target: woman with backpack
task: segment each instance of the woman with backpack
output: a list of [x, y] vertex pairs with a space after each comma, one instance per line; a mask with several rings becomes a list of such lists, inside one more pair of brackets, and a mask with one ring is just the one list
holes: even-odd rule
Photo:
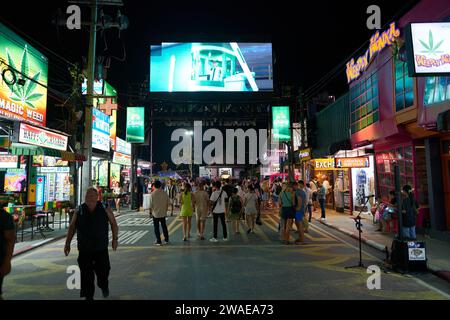
[[239, 222], [242, 209], [242, 201], [238, 194], [238, 190], [239, 189], [235, 188], [232, 190], [232, 194], [228, 202], [228, 210], [229, 214], [228, 216], [231, 221], [233, 230], [235, 234], [239, 234]]
[[191, 224], [193, 213], [195, 209], [194, 200], [192, 194], [192, 189], [190, 183], [185, 183], [184, 187], [184, 191], [181, 195], [181, 210], [180, 215], [183, 219], [183, 241], [187, 241], [188, 238], [190, 238]]
[[280, 194], [279, 199], [280, 203], [281, 217], [283, 221], [282, 230], [282, 240], [284, 244], [289, 245], [289, 239], [290, 237], [289, 232], [289, 228], [292, 224], [295, 217], [295, 196], [291, 185], [287, 183], [285, 188]]
[[245, 215], [248, 228], [247, 233], [247, 234], [252, 233], [254, 233], [255, 224], [256, 220], [258, 200], [257, 196], [256, 196], [254, 187], [251, 185], [248, 186], [248, 191], [245, 196], [244, 204], [245, 210]]
[[412, 188], [410, 185], [405, 185], [402, 189], [402, 216], [403, 224], [402, 228], [403, 236], [408, 240], [416, 240], [416, 220], [418, 212], [419, 207], [417, 201], [415, 200]]

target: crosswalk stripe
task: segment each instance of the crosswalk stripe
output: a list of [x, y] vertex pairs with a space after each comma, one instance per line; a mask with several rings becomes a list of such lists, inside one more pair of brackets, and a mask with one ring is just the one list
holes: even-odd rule
[[168, 230], [170, 234], [172, 227], [177, 223], [175, 222], [179, 221], [179, 218], [177, 217], [175, 217], [172, 222], [168, 225]]
[[257, 232], [255, 233], [262, 238], [264, 242], [270, 243], [271, 242], [270, 238], [266, 235], [262, 228], [259, 227], [261, 226], [255, 225], [255, 228]]
[[169, 236], [174, 234], [175, 232], [176, 231], [181, 227], [183, 226], [183, 222], [181, 220], [179, 224], [178, 224], [173, 228], [171, 228], [173, 229], [169, 231]]
[[244, 243], [249, 243], [249, 240], [247, 235], [247, 231], [246, 227], [247, 228], [246, 224], [242, 221], [240, 221], [239, 228], [240, 231], [243, 239], [244, 241]]

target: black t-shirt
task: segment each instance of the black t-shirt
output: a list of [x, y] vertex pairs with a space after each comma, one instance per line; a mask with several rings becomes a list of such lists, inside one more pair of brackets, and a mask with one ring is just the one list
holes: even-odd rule
[[78, 250], [80, 251], [97, 252], [107, 250], [109, 241], [108, 232], [109, 234], [109, 220], [105, 209], [102, 203], [98, 202], [94, 211], [90, 213], [86, 204], [82, 204], [79, 208], [77, 215], [76, 228], [77, 232]]
[[0, 209], [0, 264], [2, 261], [6, 254], [6, 247], [5, 232], [8, 231], [15, 230], [14, 222], [12, 216], [2, 209]]
[[228, 200], [231, 196], [234, 188], [235, 187], [230, 184], [227, 184], [222, 187], [222, 190], [226, 192], [228, 197], [226, 200], [227, 203], [228, 201]]

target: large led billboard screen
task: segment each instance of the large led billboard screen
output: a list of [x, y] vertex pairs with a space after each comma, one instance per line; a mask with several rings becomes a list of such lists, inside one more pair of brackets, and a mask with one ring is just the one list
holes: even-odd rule
[[272, 43], [242, 43], [230, 42], [228, 43], [165, 43], [155, 46], [151, 46], [150, 69], [150, 92], [209, 92], [213, 91], [234, 92], [246, 92], [273, 91]]

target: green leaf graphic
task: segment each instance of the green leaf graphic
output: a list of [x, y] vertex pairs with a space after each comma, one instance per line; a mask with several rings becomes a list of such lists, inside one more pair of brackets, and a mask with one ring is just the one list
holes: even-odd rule
[[[27, 46], [25, 46], [22, 56], [21, 69], [21, 78], [27, 81], [26, 77], [28, 76], [29, 67], [28, 65], [28, 61]], [[19, 86], [19, 89], [23, 96], [25, 96], [25, 85], [21, 86]]]
[[422, 45], [428, 50], [430, 50], [430, 49], [426, 43], [425, 43], [421, 40], [419, 40]]
[[26, 97], [26, 101], [35, 101], [39, 99], [43, 96], [45, 95], [38, 93], [36, 94], [34, 94], [30, 96]]
[[31, 81], [28, 81], [28, 84], [27, 89], [25, 93], [25, 96], [27, 96], [31, 94], [35, 89], [38, 81], [39, 81], [40, 76], [40, 72], [38, 72], [32, 79]]
[[436, 45], [437, 46], [433, 49], [436, 50], [440, 47], [444, 40], [442, 40]]
[[433, 44], [433, 35], [431, 29], [429, 32], [429, 38], [430, 50], [434, 51]]
[[32, 108], [33, 109], [37, 109], [31, 102], [27, 101], [25, 101], [25, 104]]

